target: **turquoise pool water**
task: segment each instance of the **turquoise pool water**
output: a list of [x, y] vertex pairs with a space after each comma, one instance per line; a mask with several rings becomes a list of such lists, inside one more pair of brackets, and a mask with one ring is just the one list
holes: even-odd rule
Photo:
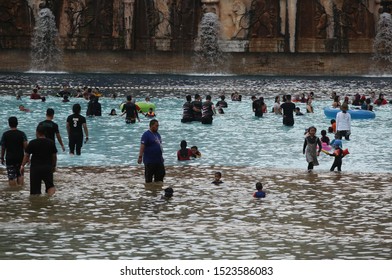
[[[7, 118], [14, 114], [20, 119], [20, 127], [32, 140], [37, 123], [45, 118], [46, 108], [50, 106], [56, 110], [55, 120], [60, 126], [61, 133], [66, 144], [65, 119], [70, 114], [73, 103], [80, 102], [85, 113], [87, 101], [73, 99], [64, 105], [59, 98], [49, 96], [46, 103], [25, 98], [20, 102], [14, 98], [17, 91], [28, 94], [36, 82], [43, 86], [42, 93], [50, 95], [59, 90], [61, 84], [72, 81], [73, 86], [98, 85], [106, 95], [115, 92], [121, 96], [117, 99], [101, 98], [104, 115], [98, 118], [89, 118], [90, 142], [84, 146], [82, 157], [71, 157], [66, 153], [59, 152], [59, 167], [55, 175], [56, 196], [30, 196], [29, 185], [19, 188], [9, 188], [4, 167], [0, 166], [0, 259], [45, 259], [75, 260], [84, 259], [150, 260], [173, 259], [231, 259], [235, 260], [292, 259], [312, 260], [325, 259], [366, 260], [391, 259], [391, 190], [392, 182], [389, 145], [391, 132], [390, 105], [374, 109], [377, 115], [374, 120], [353, 121], [352, 140], [343, 144], [352, 153], [344, 159], [342, 174], [328, 172], [333, 160], [322, 153], [320, 164], [313, 173], [306, 172], [307, 163], [302, 153], [304, 129], [311, 125], [326, 129], [330, 123], [321, 109], [330, 103], [328, 96], [333, 89], [340, 94], [367, 93], [371, 90], [386, 93], [390, 97], [389, 80], [382, 78], [360, 78], [340, 79], [219, 76], [170, 76], [47, 74], [0, 74], [0, 127], [7, 130]], [[148, 119], [134, 125], [126, 125], [122, 117], [108, 117], [111, 108], [116, 108], [130, 91], [139, 101], [149, 94], [157, 107], [157, 117], [161, 124], [160, 131], [163, 138], [167, 175], [162, 186], [174, 188], [174, 196], [170, 201], [161, 200], [162, 184], [144, 184], [143, 166], [135, 164], [141, 135], [148, 127]], [[281, 117], [268, 113], [261, 119], [254, 118], [249, 97], [253, 94], [265, 96], [270, 110], [275, 94], [299, 93], [315, 91], [315, 113], [296, 118], [296, 125], [291, 128], [283, 127]], [[244, 95], [243, 102], [230, 102], [225, 115], [218, 115], [210, 127], [197, 123], [185, 124], [179, 123], [185, 94], [211, 94], [214, 100], [223, 92], [228, 96], [235, 90]], [[203, 155], [200, 159], [187, 162], [176, 162], [176, 152], [182, 139], [186, 139], [190, 145], [198, 145]], [[257, 181], [262, 182], [267, 192], [266, 199], [253, 199], [252, 195]], [[224, 184], [216, 186], [211, 183], [215, 171], [222, 171]], [[17, 110], [21, 103], [33, 111], [27, 114]], [[298, 104], [304, 112], [304, 104]]]
[[[148, 128], [149, 120], [141, 116], [141, 122], [133, 125], [127, 125], [121, 116], [114, 117], [108, 115], [113, 107], [119, 111], [119, 106], [129, 93], [136, 97], [137, 101], [143, 101], [145, 96], [151, 96], [151, 101], [157, 105], [156, 113], [160, 124], [159, 131], [163, 139], [164, 155], [166, 165], [189, 164], [193, 165], [252, 166], [258, 167], [305, 170], [307, 165], [302, 149], [305, 128], [313, 125], [317, 127], [319, 133], [321, 129], [328, 129], [330, 122], [323, 113], [323, 108], [330, 105], [329, 93], [334, 90], [343, 95], [358, 92], [367, 94], [371, 89], [388, 93], [387, 85], [383, 79], [366, 78], [349, 80], [328, 80], [283, 78], [187, 76], [142, 76], [70, 75], [9, 74], [1, 76], [1, 100], [2, 105], [0, 125], [3, 130], [7, 129], [7, 118], [13, 114], [19, 118], [19, 129], [25, 131], [29, 139], [35, 137], [35, 128], [37, 123], [45, 118], [45, 112], [48, 107], [54, 108], [56, 113], [55, 118], [66, 146], [68, 142], [65, 126], [66, 118], [71, 112], [73, 103], [81, 103], [84, 116], [87, 108], [87, 100], [72, 98], [70, 103], [62, 103], [61, 99], [53, 96], [61, 84], [72, 81], [72, 86], [92, 85], [100, 87], [102, 92], [109, 96], [114, 91], [120, 96], [116, 99], [105, 97], [100, 99], [103, 111], [103, 117], [94, 117], [87, 120], [90, 136], [89, 142], [84, 146], [80, 157], [70, 157], [67, 152], [59, 152], [59, 166], [129, 166], [136, 165], [141, 134]], [[349, 149], [350, 155], [344, 159], [343, 170], [354, 172], [391, 172], [392, 168], [389, 160], [392, 153], [388, 143], [392, 131], [391, 114], [391, 105], [375, 108], [376, 118], [369, 120], [353, 120], [351, 142], [344, 141], [344, 147]], [[316, 98], [313, 102], [315, 113], [295, 118], [295, 126], [291, 128], [283, 126], [281, 117], [268, 112], [262, 119], [255, 118], [251, 110], [250, 95], [265, 95], [268, 109], [272, 109], [273, 97], [277, 94], [298, 93], [314, 91]], [[233, 91], [237, 91], [243, 95], [243, 101], [239, 102], [228, 101], [229, 107], [225, 109], [225, 114], [216, 116], [212, 125], [203, 125], [196, 122], [184, 125], [180, 122], [185, 95], [198, 93], [202, 95], [211, 94], [215, 104], [219, 95], [225, 93], [228, 100]], [[176, 154], [182, 139], [187, 140], [189, 146], [196, 145], [202, 153], [202, 158], [185, 163], [177, 161]], [[13, 95], [18, 91], [28, 95], [35, 82], [43, 86], [42, 93], [47, 96], [46, 102], [31, 100], [26, 96], [20, 101]], [[322, 154], [320, 158], [320, 165], [315, 169], [328, 170], [332, 163], [332, 158]], [[30, 109], [30, 113], [20, 112], [17, 107], [21, 104]], [[305, 104], [297, 103], [302, 112], [306, 112]]]

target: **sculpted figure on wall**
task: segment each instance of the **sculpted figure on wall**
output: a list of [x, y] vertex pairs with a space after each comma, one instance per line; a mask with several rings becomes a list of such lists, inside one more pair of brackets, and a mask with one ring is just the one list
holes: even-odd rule
[[249, 27], [247, 9], [246, 10], [246, 5], [240, 0], [235, 0], [232, 5], [232, 11], [229, 15], [231, 18], [235, 28], [232, 37], [232, 39], [243, 39], [247, 37], [247, 31]]
[[364, 16], [366, 9], [366, 8], [363, 4], [356, 1], [350, 0], [346, 0], [343, 5], [342, 8], [342, 14], [341, 25], [346, 28], [347, 28], [357, 35], [361, 35], [362, 33], [360, 26], [360, 23], [365, 21], [365, 16]]
[[319, 6], [316, 18], [317, 22], [316, 28], [317, 30], [317, 38], [329, 38], [329, 39], [338, 37], [347, 36], [348, 29], [351, 30], [355, 35], [362, 35], [361, 25], [365, 20], [365, 15], [367, 11], [367, 8], [365, 4], [359, 1], [353, 0], [318, 0]]
[[12, 34], [27, 35], [31, 33], [34, 21], [32, 15], [32, 11], [26, 2], [27, 1], [15, 0], [0, 0], [0, 34]]
[[170, 38], [171, 34], [170, 15], [171, 17], [170, 8], [170, 0], [154, 0], [155, 7], [157, 16], [157, 24], [155, 30], [155, 37], [158, 38]]
[[82, 21], [83, 17], [87, 10], [86, 3], [85, 5], [85, 0], [69, 0], [68, 3], [67, 7], [65, 8], [65, 12], [68, 17], [69, 24], [68, 35], [68, 36], [72, 37], [78, 34], [79, 34], [80, 28], [86, 25], [82, 23]]
[[252, 37], [261, 37], [264, 32], [266, 37], [273, 37], [274, 24], [273, 24], [275, 16], [273, 11], [273, 7], [271, 1], [265, 0], [253, 0], [251, 4], [251, 10], [250, 15], [251, 21], [250, 25], [252, 30]]
[[330, 39], [334, 37], [334, 23], [333, 4], [332, 0], [319, 0], [318, 3], [318, 9], [316, 17], [317, 25], [316, 24], [317, 33], [316, 37], [319, 38], [328, 38]]
[[178, 37], [187, 38], [193, 38], [196, 31], [195, 27], [194, 29], [195, 23], [195, 12], [196, 14], [194, 3], [190, 1], [186, 1], [176, 0], [172, 5], [172, 16], [171, 14], [172, 22], [171, 31], [173, 39]]

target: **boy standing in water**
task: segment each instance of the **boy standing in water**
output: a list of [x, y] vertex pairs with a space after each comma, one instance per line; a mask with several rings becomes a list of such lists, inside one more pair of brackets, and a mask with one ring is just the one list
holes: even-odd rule
[[341, 142], [341, 140], [336, 140], [334, 144], [334, 146], [335, 150], [334, 153], [329, 153], [329, 155], [335, 157], [334, 161], [330, 169], [330, 171], [334, 171], [336, 167], [340, 173], [341, 169], [342, 161], [342, 158], [345, 156], [341, 147], [340, 148]]
[[294, 124], [294, 116], [293, 116], [295, 109], [296, 106], [295, 105], [292, 101], [291, 103], [291, 95], [286, 95], [286, 100], [283, 104], [279, 105], [283, 112], [283, 124], [287, 126], [293, 126]]
[[266, 194], [263, 190], [263, 187], [261, 182], [257, 182], [256, 185], [256, 190], [258, 191], [254, 192], [253, 197], [258, 198], [265, 198]]
[[212, 180], [212, 184], [219, 185], [223, 183], [223, 181], [221, 181], [222, 174], [220, 173], [222, 172], [215, 172], [215, 177], [213, 182]]

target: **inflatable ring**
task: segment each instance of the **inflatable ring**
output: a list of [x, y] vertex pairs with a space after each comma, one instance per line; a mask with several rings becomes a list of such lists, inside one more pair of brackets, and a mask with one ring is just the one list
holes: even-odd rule
[[[376, 116], [374, 112], [373, 111], [358, 109], [354, 109], [356, 110], [349, 110], [346, 112], [350, 113], [351, 117], [351, 119], [372, 119]], [[327, 118], [333, 119], [337, 119], [336, 118], [337, 113], [341, 111], [340, 109], [336, 108], [335, 108], [328, 107], [324, 108], [324, 114], [325, 114]]]
[[322, 142], [322, 149], [326, 151], [330, 151], [331, 150], [331, 146], [329, 145], [326, 144], [328, 143]]
[[140, 112], [141, 111], [144, 113], [148, 112], [150, 108], [152, 108], [154, 112], [156, 108], [156, 107], [154, 103], [144, 102], [136, 102], [135, 104], [140, 108]]

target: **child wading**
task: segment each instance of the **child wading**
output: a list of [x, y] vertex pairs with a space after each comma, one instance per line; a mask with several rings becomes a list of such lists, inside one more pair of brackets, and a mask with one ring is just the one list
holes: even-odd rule
[[341, 147], [341, 140], [335, 140], [334, 145], [335, 150], [334, 153], [329, 153], [330, 156], [334, 156], [335, 158], [333, 163], [330, 169], [330, 171], [334, 171], [337, 166], [337, 171], [341, 171], [342, 159], [345, 155], [345, 154]]
[[[313, 126], [308, 128], [308, 134], [305, 139], [303, 147], [303, 154], [307, 155], [306, 156], [306, 159], [308, 163], [308, 172], [311, 172], [313, 169], [313, 167], [319, 165], [317, 157], [322, 149], [322, 145], [320, 139], [316, 136], [315, 136], [317, 129]], [[319, 147], [317, 151], [317, 146]]]

